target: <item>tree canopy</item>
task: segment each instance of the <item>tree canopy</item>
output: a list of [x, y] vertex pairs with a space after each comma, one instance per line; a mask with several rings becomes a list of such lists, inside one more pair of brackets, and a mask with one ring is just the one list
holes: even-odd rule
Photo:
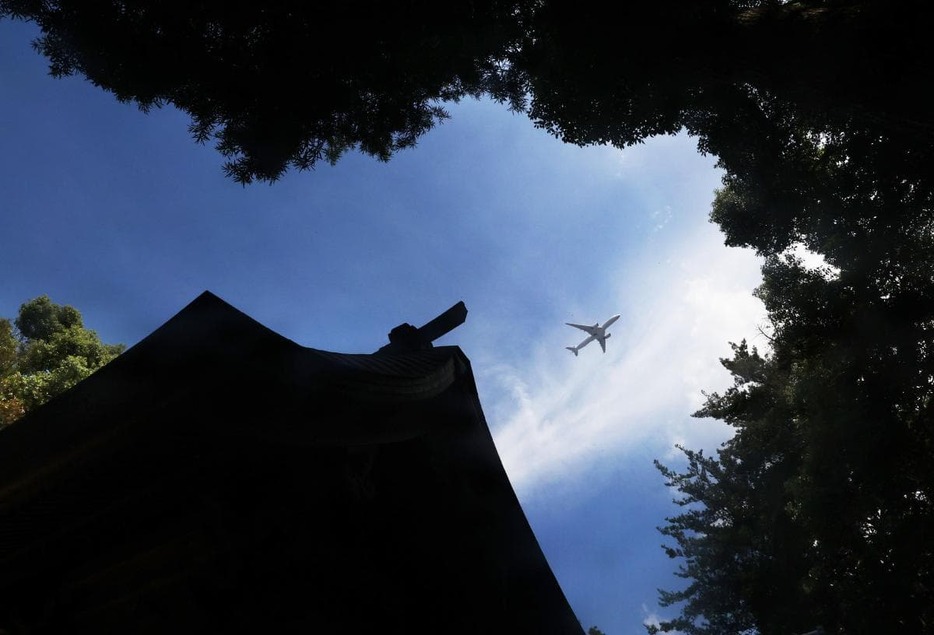
[[44, 295], [22, 304], [15, 322], [0, 318], [0, 428], [9, 424], [77, 383], [124, 351], [124, 345], [110, 345], [102, 343], [95, 332], [84, 327], [81, 313], [73, 307], [54, 304], [48, 296]]
[[48, 57], [52, 75], [82, 74], [96, 85], [114, 93], [119, 100], [136, 103], [144, 110], [170, 103], [191, 116], [191, 133], [200, 143], [214, 139], [221, 154], [227, 158], [226, 173], [237, 181], [276, 180], [288, 167], [309, 168], [322, 160], [333, 162], [353, 147], [385, 161], [399, 149], [414, 146], [417, 138], [446, 116], [441, 103], [486, 94], [518, 108], [522, 101], [521, 87], [502, 62], [517, 41], [533, 0], [454, 2], [441, 6], [428, 0], [394, 3], [365, 0], [322, 4], [305, 2], [235, 3], [212, 0], [102, 0], [0, 0], [0, 14], [34, 20], [43, 32], [34, 47]]
[[[722, 394], [710, 394], [697, 416], [721, 419], [736, 430], [714, 457], [684, 448], [687, 466], [682, 472], [657, 464], [684, 511], [668, 519], [660, 531], [674, 541], [666, 553], [682, 561], [680, 575], [688, 581], [686, 588], [661, 592], [661, 603], [679, 607], [680, 615], [661, 626], [687, 633], [801, 633], [820, 625], [827, 633], [878, 632], [926, 632], [934, 622], [934, 549], [929, 539], [934, 526], [934, 203], [931, 178], [912, 163], [910, 148], [901, 157], [894, 139], [859, 129], [823, 134], [784, 124], [797, 139], [793, 149], [773, 159], [768, 179], [762, 170], [729, 173], [711, 214], [733, 244], [751, 245], [766, 256], [762, 284], [756, 292], [767, 308], [771, 330], [768, 355], [761, 355], [742, 341], [722, 363], [733, 374], [734, 386]], [[828, 264], [811, 268], [787, 249], [798, 242], [823, 255]]]
[[881, 0], [709, 0], [626, 1], [608, 5], [557, 0], [484, 0], [438, 4], [423, 0], [396, 4], [367, 0], [331, 3], [113, 0], [0, 0], [0, 15], [33, 20], [42, 31], [34, 46], [49, 59], [52, 75], [78, 74], [145, 110], [170, 103], [191, 115], [191, 132], [200, 143], [213, 139], [227, 160], [226, 172], [238, 181], [275, 180], [289, 167], [310, 168], [322, 160], [333, 162], [353, 147], [383, 160], [408, 147], [446, 115], [442, 104], [468, 96], [490, 96], [528, 114], [537, 125], [571, 143], [627, 145], [686, 128], [731, 168], [747, 161], [749, 153], [736, 144], [759, 132], [762, 155], [785, 145], [761, 110], [776, 99], [785, 114], [816, 129], [867, 126], [914, 149], [916, 162], [931, 158], [934, 98], [926, 88], [934, 77], [931, 6], [922, 0], [906, 0], [895, 5]]

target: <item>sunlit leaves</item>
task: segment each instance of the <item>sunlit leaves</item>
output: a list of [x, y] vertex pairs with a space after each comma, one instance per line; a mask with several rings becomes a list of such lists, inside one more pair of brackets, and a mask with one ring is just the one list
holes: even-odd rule
[[0, 379], [13, 370], [14, 364], [17, 358], [18, 342], [15, 338], [12, 323], [7, 319], [0, 319]]
[[7, 425], [75, 385], [122, 352], [123, 345], [104, 345], [94, 332], [83, 327], [80, 313], [74, 307], [57, 305], [46, 296], [40, 296], [22, 305], [15, 323], [17, 328], [13, 329], [9, 320], [0, 320], [0, 427]]

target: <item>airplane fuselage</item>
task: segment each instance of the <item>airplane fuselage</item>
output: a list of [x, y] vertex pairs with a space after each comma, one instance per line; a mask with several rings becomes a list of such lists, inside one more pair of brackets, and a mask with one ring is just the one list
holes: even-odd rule
[[613, 316], [601, 325], [597, 322], [592, 326], [569, 323], [566, 324], [584, 331], [588, 333], [588, 337], [575, 347], [565, 347], [569, 350], [576, 356], [579, 350], [595, 340], [599, 342], [604, 354], [606, 350], [606, 340], [611, 334], [606, 332], [608, 328], [620, 318], [618, 314]]

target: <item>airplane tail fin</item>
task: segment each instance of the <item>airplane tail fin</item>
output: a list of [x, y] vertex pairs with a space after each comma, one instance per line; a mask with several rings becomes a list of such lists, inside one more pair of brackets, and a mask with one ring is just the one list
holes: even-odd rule
[[572, 352], [575, 356], [575, 357], [578, 356], [578, 349], [574, 347], [566, 347], [567, 349], [568, 350]]

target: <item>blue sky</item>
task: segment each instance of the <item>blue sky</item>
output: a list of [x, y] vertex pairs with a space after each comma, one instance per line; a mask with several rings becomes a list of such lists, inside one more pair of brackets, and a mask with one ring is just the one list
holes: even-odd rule
[[[36, 31], [29, 25], [3, 20], [0, 30], [0, 275], [0, 316], [14, 317], [21, 302], [42, 294], [78, 308], [104, 341], [133, 345], [207, 288], [276, 331], [305, 346], [343, 352], [373, 352], [385, 343], [388, 330], [404, 321], [420, 325], [461, 299], [469, 307], [467, 322], [438, 343], [459, 345], [472, 360], [483, 407], [507, 471], [552, 568], [584, 628], [596, 624], [609, 635], [640, 634], [643, 622], [672, 614], [657, 607], [656, 588], [678, 585], [655, 528], [677, 511], [651, 459], [675, 462], [674, 443], [713, 449], [729, 432], [717, 423], [689, 418], [702, 402], [701, 390], [723, 390], [730, 380], [716, 359], [729, 355], [729, 342], [746, 337], [761, 348], [766, 344], [755, 328], [765, 322], [763, 306], [749, 294], [759, 281], [758, 258], [746, 251], [727, 248], [706, 215], [721, 174], [687, 136], [659, 138], [623, 151], [602, 147], [579, 148], [563, 144], [497, 104], [470, 100], [450, 107], [451, 118], [387, 164], [353, 153], [334, 165], [286, 175], [280, 182], [242, 187], [223, 177], [221, 157], [209, 146], [198, 146], [188, 137], [186, 116], [168, 108], [145, 115], [80, 79], [51, 80], [44, 61], [28, 46]], [[605, 355], [593, 344], [575, 358], [563, 349], [583, 338], [564, 322], [594, 323], [620, 312]]]

